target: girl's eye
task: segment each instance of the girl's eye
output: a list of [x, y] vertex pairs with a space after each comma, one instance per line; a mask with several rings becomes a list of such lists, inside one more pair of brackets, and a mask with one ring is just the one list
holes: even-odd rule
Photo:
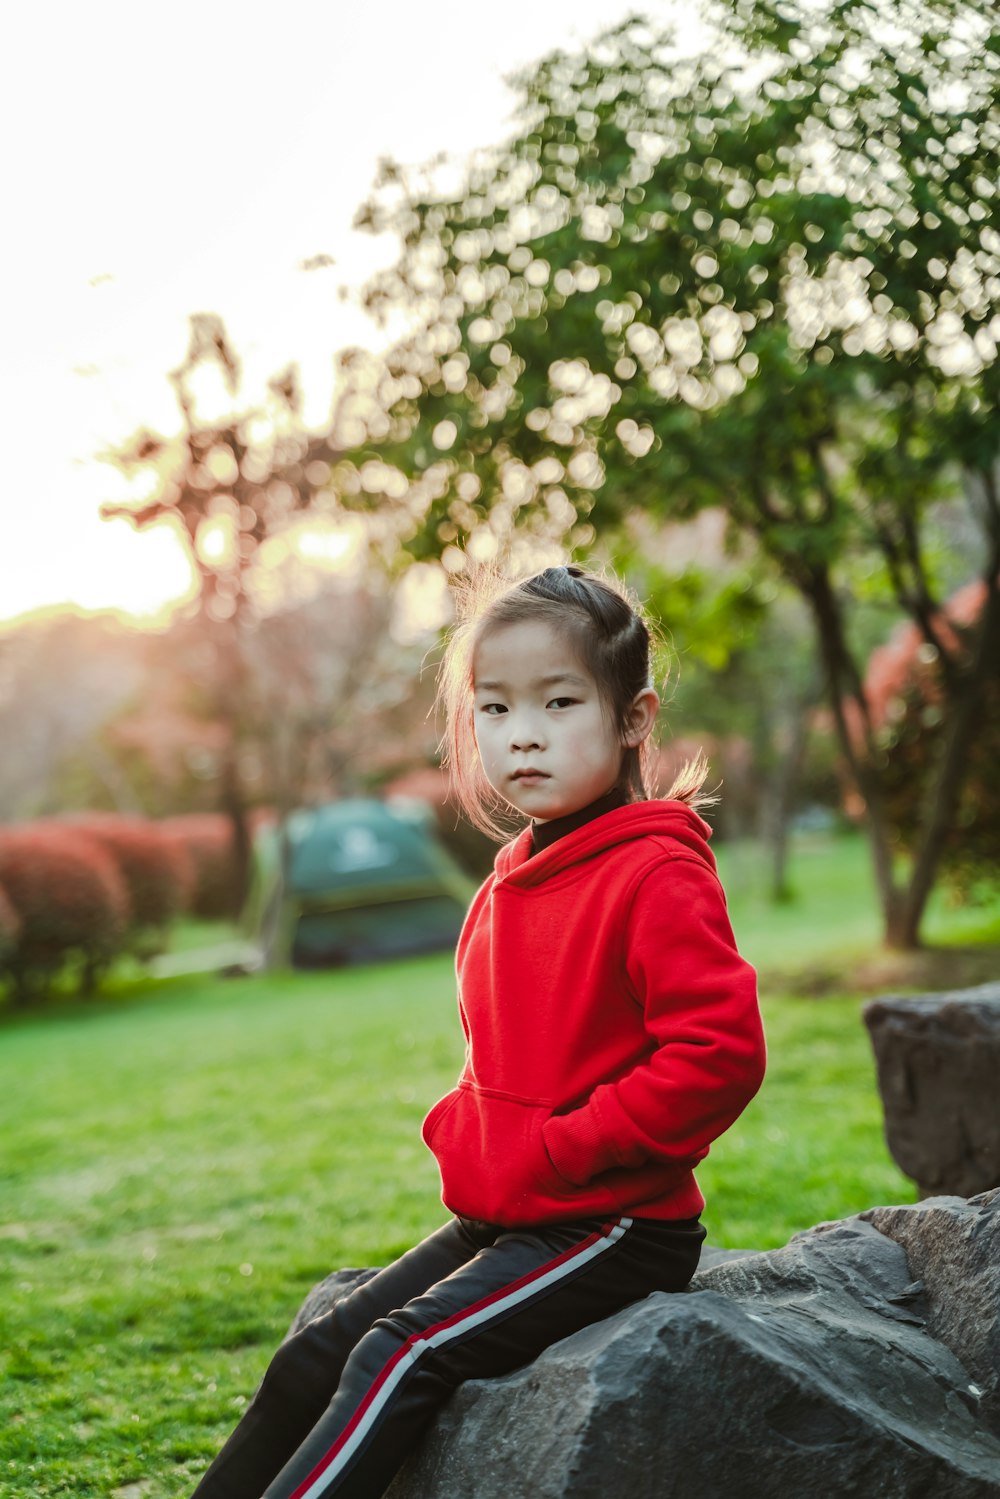
[[558, 697], [549, 701], [546, 707], [551, 708], [562, 709], [573, 705], [578, 701], [570, 697]]
[[496, 716], [507, 712], [506, 705], [494, 702], [481, 705], [480, 711], [486, 715]]

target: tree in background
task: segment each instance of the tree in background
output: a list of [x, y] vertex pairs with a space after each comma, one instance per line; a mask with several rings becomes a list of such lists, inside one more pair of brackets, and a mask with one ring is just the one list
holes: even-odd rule
[[[11, 625], [0, 636], [0, 725], [8, 751], [0, 765], [0, 824], [68, 812], [99, 811], [161, 819], [180, 813], [207, 814], [217, 805], [217, 784], [233, 728], [217, 715], [215, 691], [216, 658], [200, 617], [180, 610], [168, 625], [155, 631], [131, 628], [109, 615], [64, 615]], [[433, 673], [423, 670], [428, 639], [401, 610], [400, 592], [381, 569], [313, 580], [314, 596], [263, 613], [248, 632], [246, 695], [240, 705], [240, 780], [250, 806], [277, 810], [312, 804], [332, 796], [366, 794], [399, 771], [431, 760], [437, 733], [430, 717]]]
[[25, 620], [0, 632], [0, 738], [5, 748], [0, 760], [0, 823], [60, 809], [59, 775], [68, 758], [76, 756], [90, 784], [99, 790], [103, 804], [121, 813], [135, 813], [143, 807], [130, 780], [100, 734], [101, 727], [124, 709], [142, 681], [143, 671], [135, 634], [122, 628], [110, 615], [87, 619], [65, 616]]
[[[939, 753], [947, 731], [945, 688], [940, 659], [910, 622], [897, 628], [889, 642], [872, 652], [864, 685], [880, 751], [884, 754], [888, 804], [893, 827], [902, 846], [910, 851], [920, 834], [923, 797], [928, 765]], [[1000, 757], [1000, 679], [995, 675], [987, 684], [956, 815], [949, 828], [942, 857], [942, 871], [949, 886], [964, 901], [996, 891], [1000, 859], [1000, 787], [996, 776]], [[985, 593], [978, 581], [959, 591], [946, 603], [936, 623], [951, 653], [959, 658], [972, 646]]]
[[339, 586], [330, 582], [311, 599], [262, 617], [255, 638], [254, 666], [245, 707], [247, 721], [262, 762], [262, 778], [271, 804], [281, 816], [298, 807], [329, 798], [365, 794], [394, 770], [427, 760], [433, 749], [435, 733], [425, 717], [430, 706], [429, 679], [421, 670], [427, 640], [400, 638], [392, 581], [383, 573], [371, 570], [366, 577]]
[[[717, 506], [803, 600], [813, 624], [841, 749], [863, 799], [888, 943], [913, 946], [958, 806], [983, 703], [1000, 661], [1000, 502], [997, 412], [1000, 258], [996, 211], [1000, 134], [1000, 39], [984, 0], [885, 0], [885, 4], [735, 0], [709, 7], [712, 36], [699, 58], [682, 59], [668, 37], [633, 19], [579, 56], [555, 53], [525, 77], [519, 130], [510, 143], [472, 164], [457, 192], [389, 165], [359, 222], [400, 236], [401, 256], [367, 293], [375, 314], [409, 312], [413, 330], [389, 355], [377, 380], [357, 378], [345, 414], [353, 462], [339, 464], [345, 503], [399, 503], [414, 530], [409, 550], [454, 570], [511, 542], [550, 556], [556, 537], [578, 552], [636, 515], [659, 526]], [[865, 693], [853, 603], [879, 587], [940, 662], [943, 732], [927, 764], [909, 862], [895, 858], [885, 756]], [[983, 609], [959, 651], [941, 625], [941, 592], [927, 521], [942, 505], [966, 506], [978, 530]]]
[[[789, 830], [803, 798], [810, 746], [820, 737], [816, 710], [823, 697], [821, 674], [806, 612], [800, 598], [787, 587], [773, 593], [762, 616], [742, 633], [718, 671], [708, 672], [696, 665], [680, 672], [675, 700], [669, 704], [668, 713], [679, 713], [723, 742], [738, 735], [753, 775], [753, 795], [722, 822], [724, 833], [758, 837], [768, 850], [771, 899], [785, 903], [795, 895], [788, 874]], [[721, 813], [728, 813], [735, 778], [723, 770]], [[824, 802], [832, 808], [837, 804], [837, 785], [832, 779], [824, 791]]]
[[[301, 754], [303, 736], [313, 739], [358, 704], [360, 680], [384, 647], [389, 605], [376, 601], [378, 562], [393, 551], [388, 525], [371, 516], [363, 526], [344, 514], [329, 481], [337, 454], [331, 437], [307, 433], [300, 423], [300, 394], [292, 367], [271, 381], [269, 406], [208, 419], [199, 415], [196, 390], [206, 373], [218, 373], [231, 404], [240, 390], [240, 364], [218, 316], [200, 313], [191, 319], [191, 340], [185, 361], [171, 376], [184, 425], [176, 439], [143, 430], [109, 457], [150, 497], [102, 507], [106, 518], [125, 516], [137, 529], [171, 524], [184, 540], [199, 586], [196, 618], [179, 635], [194, 636], [195, 676], [207, 700], [201, 714], [223, 730], [211, 760], [223, 807], [233, 823], [237, 856], [237, 905], [247, 887], [251, 838], [247, 812], [260, 791], [260, 754], [270, 754], [270, 789], [282, 806], [293, 805], [305, 786], [293, 763]], [[357, 555], [352, 575], [322, 582], [323, 568], [353, 549]], [[307, 530], [313, 560], [295, 552]]]
[[142, 429], [110, 457], [129, 478], [140, 476], [151, 497], [134, 503], [104, 505], [105, 518], [124, 517], [139, 530], [165, 523], [173, 524], [184, 541], [199, 584], [199, 618], [213, 662], [212, 691], [216, 715], [227, 727], [219, 773], [220, 803], [232, 822], [237, 856], [237, 909], [248, 884], [251, 839], [248, 821], [248, 798], [241, 771], [241, 709], [246, 677], [245, 627], [251, 610], [247, 579], [258, 549], [274, 528], [315, 502], [316, 487], [304, 470], [305, 447], [294, 431], [299, 396], [291, 370], [271, 383], [272, 408], [268, 413], [232, 414], [217, 422], [199, 418], [191, 377], [213, 368], [220, 373], [228, 395], [235, 399], [240, 383], [240, 366], [220, 318], [202, 313], [191, 318], [191, 336], [186, 359], [171, 375], [184, 427], [176, 441]]

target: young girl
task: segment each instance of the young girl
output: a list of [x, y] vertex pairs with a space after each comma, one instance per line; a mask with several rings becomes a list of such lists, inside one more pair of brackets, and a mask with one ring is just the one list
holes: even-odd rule
[[704, 1233], [694, 1167], [750, 1101], [763, 1079], [764, 1049], [752, 970], [737, 953], [698, 804], [705, 765], [688, 766], [665, 800], [647, 800], [644, 755], [659, 703], [650, 678], [647, 625], [618, 588], [575, 567], [555, 567], [481, 601], [452, 638], [442, 679], [451, 767], [463, 805], [474, 821], [497, 832], [496, 813], [515, 811], [530, 821], [497, 856], [495, 871], [473, 899], [457, 949], [459, 1007], [468, 1047], [459, 1084], [427, 1114], [422, 1133], [439, 1166], [451, 1221], [282, 1345], [241, 1422], [197, 1489], [197, 1499], [377, 1499], [458, 1382], [504, 1374], [532, 1360], [548, 1345], [654, 1291], [681, 1291], [694, 1273]]

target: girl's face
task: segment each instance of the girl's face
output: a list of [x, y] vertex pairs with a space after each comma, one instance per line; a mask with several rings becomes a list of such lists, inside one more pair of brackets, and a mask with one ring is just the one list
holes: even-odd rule
[[640, 743], [650, 731], [659, 700], [650, 688], [636, 699], [635, 729], [622, 740], [605, 714], [595, 678], [582, 664], [564, 635], [543, 621], [526, 621], [494, 628], [478, 644], [473, 658], [474, 718], [477, 744], [485, 775], [496, 792], [521, 813], [542, 822], [572, 814], [609, 792], [618, 782], [625, 746]]

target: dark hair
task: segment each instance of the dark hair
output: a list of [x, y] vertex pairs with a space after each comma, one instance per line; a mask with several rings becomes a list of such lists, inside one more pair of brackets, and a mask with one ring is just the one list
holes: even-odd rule
[[[616, 579], [591, 573], [577, 566], [557, 566], [514, 583], [494, 570], [482, 569], [465, 583], [459, 595], [459, 621], [449, 640], [440, 672], [438, 695], [447, 716], [443, 748], [456, 796], [470, 820], [489, 835], [503, 839], [509, 832], [499, 817], [508, 807], [485, 778], [476, 746], [473, 703], [473, 663], [476, 647], [489, 631], [529, 620], [543, 620], [568, 637], [580, 660], [595, 680], [607, 716], [624, 743], [619, 786], [633, 802], [652, 795], [648, 740], [633, 748], [624, 745], [635, 696], [650, 685], [651, 635], [640, 605]], [[684, 766], [666, 795], [695, 807], [712, 799], [700, 793], [709, 767], [701, 754]]]

